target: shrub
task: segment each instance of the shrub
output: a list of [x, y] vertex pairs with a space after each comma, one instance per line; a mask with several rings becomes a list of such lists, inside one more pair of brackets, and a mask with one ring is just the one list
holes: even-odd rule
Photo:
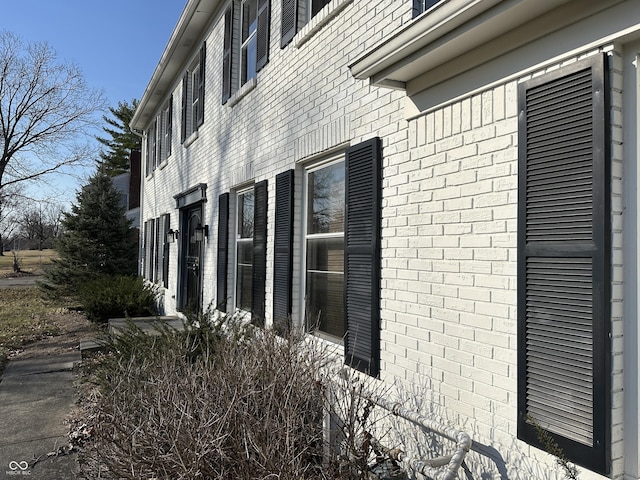
[[[367, 479], [366, 458], [362, 444], [351, 442], [357, 451], [345, 452], [344, 434], [330, 435], [343, 446], [341, 454], [326, 443], [326, 417], [323, 410], [329, 395], [324, 379], [328, 358], [327, 351], [310, 346], [304, 338], [292, 336], [285, 340], [271, 332], [224, 321], [212, 324], [201, 318], [187, 323], [185, 332], [176, 333], [161, 327], [159, 336], [146, 336], [134, 327], [120, 337], [111, 341], [110, 352], [90, 367], [91, 377], [99, 387], [94, 410], [88, 415], [94, 422], [94, 439], [80, 459], [84, 478], [125, 479], [163, 478], [182, 479], [217, 479], [221, 478], [299, 480], [345, 479]], [[345, 432], [361, 439], [370, 403], [348, 401], [342, 403], [349, 411], [335, 423]], [[355, 392], [353, 379], [346, 378], [346, 395]], [[355, 464], [345, 466], [341, 459], [355, 459]]]
[[157, 289], [153, 286], [145, 283], [141, 277], [123, 276], [103, 276], [94, 280], [88, 281], [84, 286], [80, 287], [78, 293], [79, 299], [89, 320], [94, 322], [101, 323], [107, 322], [109, 318], [144, 316], [156, 315], [156, 305]]

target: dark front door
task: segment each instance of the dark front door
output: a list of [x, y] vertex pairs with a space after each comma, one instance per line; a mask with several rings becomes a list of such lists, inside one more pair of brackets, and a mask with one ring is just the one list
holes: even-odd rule
[[196, 238], [196, 228], [202, 225], [202, 204], [189, 207], [182, 212], [181, 239], [181, 273], [180, 306], [183, 311], [196, 313], [200, 311], [202, 306], [201, 292], [202, 272], [202, 241]]

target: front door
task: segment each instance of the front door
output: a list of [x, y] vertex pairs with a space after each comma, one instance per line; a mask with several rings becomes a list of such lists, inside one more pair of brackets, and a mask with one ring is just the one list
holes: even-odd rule
[[181, 271], [180, 306], [183, 311], [196, 313], [200, 312], [202, 305], [202, 290], [201, 286], [202, 278], [202, 241], [196, 239], [196, 228], [202, 225], [202, 204], [189, 207], [182, 212], [181, 239]]

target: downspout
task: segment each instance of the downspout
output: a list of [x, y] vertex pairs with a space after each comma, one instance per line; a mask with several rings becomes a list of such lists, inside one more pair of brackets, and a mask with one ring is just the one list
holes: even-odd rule
[[[401, 462], [417, 472], [434, 480], [453, 480], [458, 478], [458, 471], [464, 459], [472, 444], [472, 439], [467, 433], [441, 424], [425, 416], [404, 407], [399, 403], [376, 397], [369, 393], [363, 392], [362, 397], [402, 418], [424, 427], [444, 437], [456, 442], [456, 448], [453, 454], [443, 456], [428, 460], [410, 458], [401, 449], [388, 449], [381, 447], [392, 459]], [[447, 467], [444, 471], [440, 467]]]

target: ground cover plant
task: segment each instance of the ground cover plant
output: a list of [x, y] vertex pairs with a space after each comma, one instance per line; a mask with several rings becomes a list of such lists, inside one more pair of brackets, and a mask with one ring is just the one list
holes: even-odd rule
[[36, 287], [29, 288], [0, 288], [0, 373], [3, 368], [10, 352], [20, 349], [25, 345], [40, 340], [43, 336], [57, 335], [58, 329], [51, 314], [61, 309], [61, 304], [42, 295]]
[[[309, 346], [308, 338], [292, 336], [284, 339], [274, 333], [227, 321], [212, 325], [205, 321], [190, 323], [186, 332], [178, 334], [160, 326], [161, 335], [148, 336], [133, 328], [108, 344], [109, 352], [84, 365], [84, 385], [95, 386], [85, 391], [86, 414], [93, 435], [80, 458], [82, 478], [129, 479], [171, 478], [176, 479], [218, 479], [222, 478], [298, 480], [315, 479], [367, 479], [371, 451], [365, 432], [371, 419], [372, 404], [355, 395], [360, 381], [340, 376], [344, 387], [341, 392], [329, 391], [326, 375], [331, 353]], [[324, 411], [329, 396], [343, 399], [334, 403], [343, 410]]]

